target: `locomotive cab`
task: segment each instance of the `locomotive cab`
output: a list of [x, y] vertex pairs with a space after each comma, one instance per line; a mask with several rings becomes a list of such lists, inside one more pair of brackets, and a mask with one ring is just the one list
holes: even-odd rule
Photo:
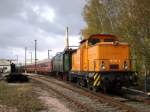
[[[127, 43], [123, 43], [119, 42], [115, 36], [111, 35], [93, 35], [87, 40], [87, 44], [86, 48], [88, 49], [82, 49], [84, 50], [82, 51], [87, 50], [88, 54], [87, 56], [88, 56], [90, 62], [89, 62], [90, 64], [88, 65], [89, 71], [98, 71], [96, 72], [103, 71], [122, 71], [126, 70], [126, 71], [131, 69], [130, 60], [131, 62], [130, 58], [129, 47]], [[84, 46], [84, 44], [80, 46]]]
[[110, 36], [106, 35], [104, 36], [100, 35], [102, 36], [96, 35], [91, 36], [88, 40], [87, 39], [88, 43], [89, 46], [94, 45], [98, 43], [105, 42], [113, 42], [117, 41], [117, 38], [115, 36], [109, 35]]

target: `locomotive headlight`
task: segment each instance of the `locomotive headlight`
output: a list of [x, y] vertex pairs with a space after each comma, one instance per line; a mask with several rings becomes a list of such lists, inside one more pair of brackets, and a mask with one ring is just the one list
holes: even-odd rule
[[104, 62], [102, 60], [101, 66], [101, 70], [105, 70], [106, 67], [105, 66]]
[[105, 68], [105, 66], [100, 67], [104, 70]]
[[126, 71], [128, 68], [127, 64], [125, 67]]
[[128, 65], [126, 61], [124, 61], [124, 69], [127, 70], [128, 69]]

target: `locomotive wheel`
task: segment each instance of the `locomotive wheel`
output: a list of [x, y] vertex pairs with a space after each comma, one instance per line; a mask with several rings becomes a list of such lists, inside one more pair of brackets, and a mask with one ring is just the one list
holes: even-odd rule
[[93, 90], [94, 92], [98, 92], [98, 90], [99, 90], [97, 86], [93, 86]]
[[81, 83], [81, 87], [87, 87], [87, 84], [86, 80], [82, 80], [81, 78], [80, 83], [81, 81], [80, 85]]
[[89, 90], [93, 90], [93, 89], [92, 85], [88, 83], [88, 85], [87, 85]]
[[99, 88], [98, 90], [98, 87], [91, 85], [87, 87], [89, 88], [88, 89], [95, 92], [98, 92]]
[[77, 84], [78, 86], [85, 87], [86, 85], [85, 81], [80, 77], [79, 79], [78, 77]]
[[72, 74], [69, 74], [68, 79], [68, 81], [73, 82], [73, 79]]
[[101, 85], [102, 91], [103, 93], [107, 93], [108, 92], [108, 88], [107, 88], [106, 84], [102, 83], [102, 87]]
[[81, 86], [81, 83], [79, 78], [77, 81], [77, 85], [80, 86]]
[[93, 89], [94, 88], [90, 85], [89, 87], [88, 85], [88, 89], [92, 91]]

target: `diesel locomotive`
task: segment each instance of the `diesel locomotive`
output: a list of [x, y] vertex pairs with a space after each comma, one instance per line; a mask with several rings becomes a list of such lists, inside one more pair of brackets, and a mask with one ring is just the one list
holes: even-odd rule
[[130, 54], [129, 45], [126, 43], [120, 42], [118, 41], [116, 36], [112, 35], [108, 35], [99, 34], [95, 35], [91, 35], [88, 39], [86, 39], [80, 42], [80, 46], [78, 50], [72, 54], [72, 68], [70, 74], [71, 80], [76, 81], [79, 85], [88, 87], [96, 91], [101, 88], [104, 92], [105, 91], [112, 89], [119, 89], [123, 86], [129, 86], [133, 83], [135, 78], [133, 74], [134, 74], [133, 61], [135, 60], [132, 60]]
[[[55, 74], [65, 80], [68, 80], [76, 83], [81, 86], [87, 87], [92, 90], [96, 91], [100, 89], [101, 89], [105, 92], [108, 90], [115, 89], [119, 89], [123, 86], [131, 86], [136, 81], [133, 61], [136, 61], [132, 59], [131, 60], [131, 56], [128, 44], [123, 42], [119, 42], [116, 36], [107, 34], [95, 34], [97, 35], [92, 35], [87, 39], [82, 40], [78, 49], [74, 49], [68, 48], [66, 49], [62, 52], [58, 53], [50, 60], [48, 60], [44, 66], [40, 66], [44, 63], [38, 63], [39, 66], [36, 67], [37, 72], [41, 73], [45, 72], [46, 73], [51, 73]], [[27, 65], [26, 68], [27, 72], [32, 72], [35, 70], [34, 65]], [[46, 68], [47, 66], [47, 69], [43, 69]]]

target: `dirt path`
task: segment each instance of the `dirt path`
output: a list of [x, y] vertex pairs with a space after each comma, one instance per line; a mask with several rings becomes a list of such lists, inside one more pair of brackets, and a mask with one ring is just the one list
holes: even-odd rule
[[44, 112], [75, 112], [73, 111], [67, 107], [67, 102], [63, 99], [59, 97], [56, 93], [51, 90], [47, 90], [47, 88], [43, 87], [44, 86], [36, 83], [34, 83], [34, 92], [35, 92], [37, 93], [39, 97], [38, 97], [41, 101], [47, 108], [48, 110], [43, 111], [45, 110], [41, 111]]
[[[48, 93], [55, 93], [50, 97], [55, 98], [53, 97], [54, 95], [56, 99], [55, 99], [57, 106], [56, 105], [54, 106], [59, 108], [58, 109], [62, 108], [60, 111], [63, 112], [67, 112], [71, 110], [71, 111], [76, 112], [106, 112], [122, 112], [121, 110], [115, 107], [113, 107], [109, 105], [106, 103], [99, 102], [97, 99], [90, 98], [89, 96], [85, 96], [85, 93], [84, 95], [79, 93], [66, 88], [63, 88], [63, 87], [56, 84], [52, 82], [46, 81], [45, 83], [45, 80], [41, 80], [41, 83], [40, 81], [35, 82], [35, 84], [39, 84], [37, 83], [39, 82], [40, 85], [38, 87], [44, 86], [42, 87], [42, 91], [45, 88]], [[60, 103], [61, 101], [64, 106], [68, 109], [66, 111], [64, 108], [61, 107], [65, 107], [58, 104]], [[43, 97], [46, 97], [45, 92], [41, 94], [45, 96]], [[53, 80], [53, 78], [49, 78], [49, 80]], [[57, 100], [58, 100], [60, 101], [56, 101]], [[47, 103], [50, 104], [52, 103]], [[57, 81], [56, 79], [55, 81]], [[124, 110], [122, 111], [124, 112]]]

